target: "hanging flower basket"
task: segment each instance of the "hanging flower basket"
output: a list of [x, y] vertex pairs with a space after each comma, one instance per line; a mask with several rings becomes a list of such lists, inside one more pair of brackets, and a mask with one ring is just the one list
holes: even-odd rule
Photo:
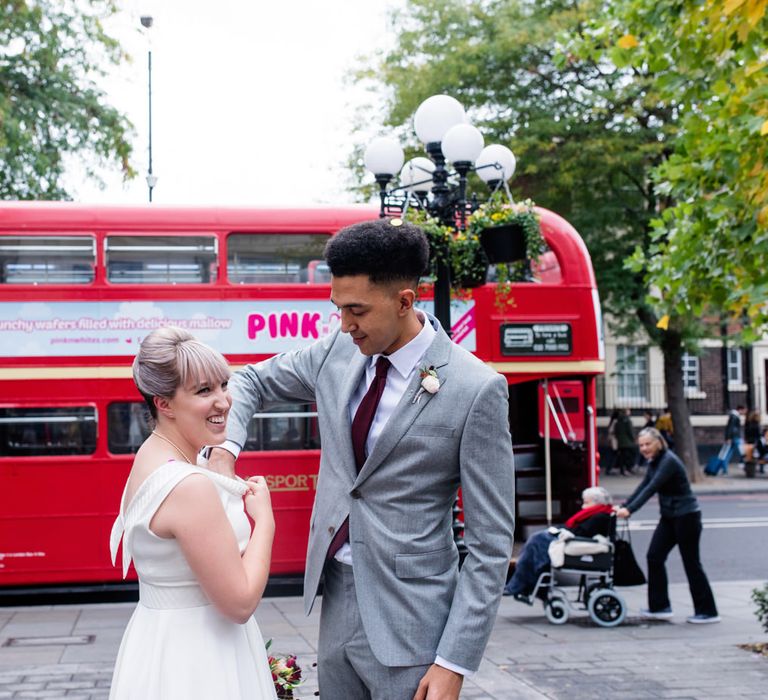
[[495, 264], [521, 261], [527, 259], [527, 251], [524, 228], [518, 223], [500, 225], [484, 228], [480, 234], [480, 242], [490, 263]]
[[445, 262], [449, 270], [451, 285], [454, 291], [474, 288], [485, 284], [488, 271], [488, 261], [482, 249], [478, 236], [467, 231], [457, 231], [453, 228], [443, 224], [423, 210], [409, 210], [407, 217], [408, 221], [419, 226], [427, 237], [430, 247], [430, 274], [435, 276], [437, 261]]
[[532, 201], [528, 200], [517, 203], [511, 203], [504, 198], [503, 193], [497, 193], [470, 215], [468, 223], [468, 234], [477, 236], [491, 264], [510, 264], [514, 267], [523, 267], [526, 261], [537, 259], [544, 252], [545, 244], [541, 234], [539, 218]]

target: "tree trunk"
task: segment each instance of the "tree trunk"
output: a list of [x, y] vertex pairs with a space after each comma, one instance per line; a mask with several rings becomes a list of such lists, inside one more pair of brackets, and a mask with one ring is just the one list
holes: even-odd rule
[[670, 329], [662, 334], [660, 345], [664, 360], [665, 384], [668, 405], [671, 412], [674, 430], [675, 451], [685, 465], [691, 482], [699, 482], [703, 477], [703, 472], [699, 463], [697, 449], [685, 395], [683, 378], [682, 361], [683, 350], [680, 333]]

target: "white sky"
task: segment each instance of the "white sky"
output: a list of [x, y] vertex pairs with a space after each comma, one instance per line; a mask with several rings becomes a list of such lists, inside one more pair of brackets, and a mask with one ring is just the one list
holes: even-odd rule
[[[133, 163], [140, 175], [126, 184], [118, 173], [103, 173], [106, 189], [80, 182], [76, 174], [71, 188], [78, 201], [105, 203], [145, 203], [148, 198], [146, 176], [148, 161], [147, 48], [152, 47], [152, 93], [153, 172], [159, 179], [152, 198], [158, 204], [195, 204], [294, 205], [353, 201], [345, 186], [349, 175], [344, 163], [355, 141], [364, 142], [381, 131], [380, 122], [368, 125], [369, 135], [351, 134], [355, 107], [372, 97], [344, 79], [361, 54], [390, 45], [393, 39], [387, 28], [385, 10], [400, 0], [133, 0], [122, 0], [123, 13], [106, 26], [134, 59], [114, 71], [102, 83], [110, 103], [128, 115], [135, 127]], [[154, 25], [147, 33], [140, 26], [140, 15], [153, 15]]]

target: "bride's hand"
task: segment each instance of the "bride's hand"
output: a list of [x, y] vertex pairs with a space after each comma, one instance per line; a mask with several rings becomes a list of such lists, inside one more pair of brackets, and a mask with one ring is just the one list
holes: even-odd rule
[[248, 478], [246, 483], [249, 489], [245, 496], [245, 508], [247, 513], [255, 522], [266, 517], [273, 519], [270, 493], [265, 480], [264, 476], [253, 476]]

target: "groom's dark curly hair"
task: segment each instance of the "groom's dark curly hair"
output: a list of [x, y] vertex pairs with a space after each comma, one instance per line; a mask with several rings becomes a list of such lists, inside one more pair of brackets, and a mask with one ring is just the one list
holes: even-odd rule
[[336, 277], [367, 275], [372, 283], [385, 283], [404, 280], [416, 288], [419, 279], [427, 270], [429, 255], [429, 246], [425, 235], [419, 227], [399, 220], [385, 218], [354, 224], [343, 228], [326, 244], [325, 257], [332, 275]]

